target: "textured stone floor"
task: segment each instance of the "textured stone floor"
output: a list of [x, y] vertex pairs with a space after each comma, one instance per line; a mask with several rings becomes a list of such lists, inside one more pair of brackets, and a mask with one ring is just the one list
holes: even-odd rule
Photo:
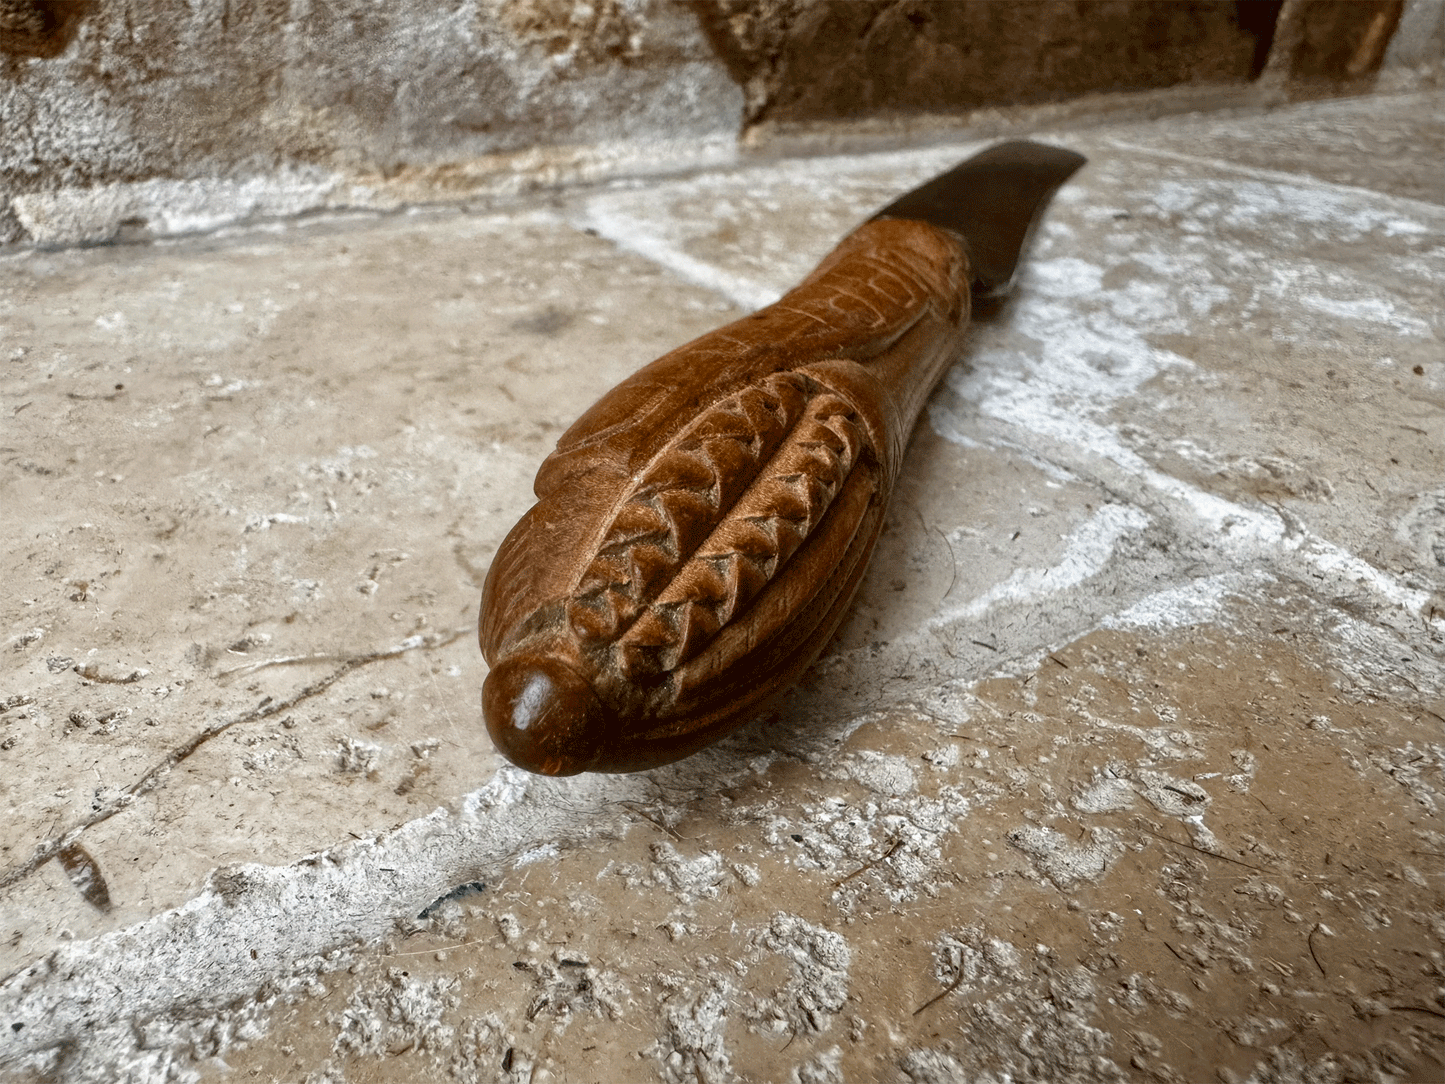
[[1013, 300], [977, 331], [929, 406], [858, 606], [829, 653], [770, 714], [717, 748], [653, 773], [545, 781], [503, 766], [480, 726], [475, 610], [491, 553], [530, 500], [531, 475], [562, 429], [607, 387], [652, 357], [775, 296], [875, 207], [976, 149], [967, 143], [885, 155], [762, 162], [676, 180], [575, 191], [521, 209], [302, 220], [148, 245], [0, 253], [0, 1081], [665, 1081], [669, 1082], [1424, 1081], [1445, 1077], [1445, 145], [1438, 100], [1425, 95], [1311, 104], [1263, 116], [1192, 118], [1046, 134], [1091, 159], [1050, 210]]

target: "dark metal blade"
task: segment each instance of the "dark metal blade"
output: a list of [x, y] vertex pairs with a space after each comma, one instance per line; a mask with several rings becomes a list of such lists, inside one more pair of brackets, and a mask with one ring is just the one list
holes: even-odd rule
[[924, 221], [960, 235], [966, 244], [973, 276], [972, 293], [979, 298], [997, 297], [1007, 292], [1035, 224], [1054, 193], [1087, 159], [1069, 150], [1026, 141], [1011, 141], [992, 146], [903, 196], [878, 212], [873, 218], [900, 218]]

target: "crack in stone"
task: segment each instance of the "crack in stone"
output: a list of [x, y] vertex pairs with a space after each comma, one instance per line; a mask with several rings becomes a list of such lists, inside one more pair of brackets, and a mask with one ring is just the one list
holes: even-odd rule
[[315, 655], [288, 657], [256, 664], [252, 668], [343, 658], [342, 663], [330, 673], [280, 701], [268, 698], [246, 713], [205, 728], [149, 769], [135, 782], [68, 829], [38, 844], [28, 859], [0, 872], [0, 891], [5, 890], [36, 871], [56, 856], [75, 848], [84, 832], [128, 808], [139, 798], [158, 788], [173, 769], [212, 739], [235, 726], [268, 718], [283, 713], [324, 692], [348, 674], [370, 664], [395, 659], [412, 650], [430, 650], [447, 646], [473, 631], [468, 627], [425, 636], [414, 636], [389, 649], [352, 656]]

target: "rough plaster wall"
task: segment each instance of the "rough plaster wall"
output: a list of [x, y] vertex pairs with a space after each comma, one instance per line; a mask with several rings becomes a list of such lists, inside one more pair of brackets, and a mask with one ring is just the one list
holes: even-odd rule
[[[75, 38], [60, 55], [47, 59], [42, 6], [7, 0], [0, 17], [8, 33], [0, 44], [0, 208], [15, 194], [126, 182], [228, 179], [232, 182], [282, 175], [290, 179], [254, 210], [283, 215], [315, 204], [314, 187], [335, 187], [337, 171], [351, 179], [392, 179], [405, 172], [541, 146], [733, 136], [740, 110], [739, 93], [686, 10], [659, 0], [457, 0], [398, 9], [361, 0], [231, 0], [188, 7], [123, 0], [96, 6], [68, 28]], [[30, 237], [59, 243], [103, 239], [122, 221], [146, 218], [145, 208], [102, 208], [100, 227], [61, 228], [38, 221], [23, 202], [0, 216], [0, 242]], [[238, 198], [223, 185], [210, 202]], [[172, 199], [194, 204], [197, 196], [181, 190]]]

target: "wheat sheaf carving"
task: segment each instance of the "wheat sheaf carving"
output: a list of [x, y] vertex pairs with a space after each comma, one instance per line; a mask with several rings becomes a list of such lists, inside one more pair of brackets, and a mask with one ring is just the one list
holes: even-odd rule
[[567, 607], [570, 626], [584, 645], [613, 653], [620, 672], [631, 680], [672, 670], [698, 654], [775, 576], [820, 521], [857, 460], [863, 439], [852, 406], [805, 374], [782, 371], [725, 398], [683, 429], [656, 457], [621, 504], [592, 560], [585, 567]]

